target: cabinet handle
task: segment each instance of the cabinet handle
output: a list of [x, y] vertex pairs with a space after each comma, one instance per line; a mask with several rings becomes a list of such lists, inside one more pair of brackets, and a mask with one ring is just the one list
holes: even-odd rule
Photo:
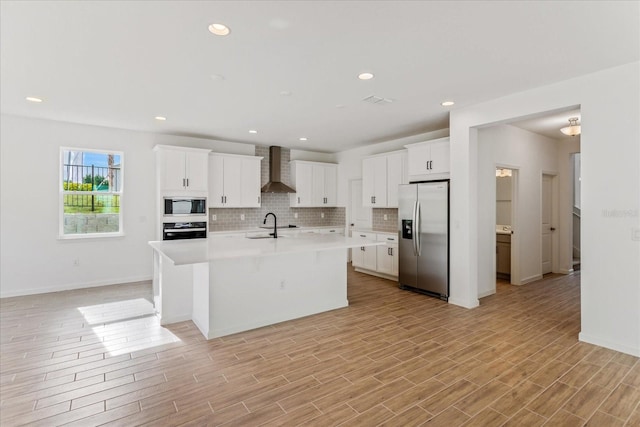
[[221, 203], [224, 203], [224, 196], [221, 196]]
[[363, 251], [366, 249], [364, 247], [360, 247], [360, 250]]
[[433, 170], [433, 162], [431, 159], [430, 164], [430, 169]]
[[366, 235], [360, 235], [360, 237], [366, 237]]
[[185, 187], [186, 187], [185, 180], [185, 178], [183, 178], [182, 181], [182, 186]]
[[186, 185], [188, 188], [189, 184], [189, 180], [187, 177], [186, 181]]
[[389, 248], [390, 254], [392, 257], [393, 255], [393, 248]]
[[297, 203], [300, 204], [300, 197], [297, 197]]

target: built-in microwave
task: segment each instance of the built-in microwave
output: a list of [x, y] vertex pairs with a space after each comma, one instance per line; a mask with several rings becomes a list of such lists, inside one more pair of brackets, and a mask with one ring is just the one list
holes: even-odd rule
[[193, 216], [206, 215], [206, 198], [169, 197], [164, 197], [164, 216]]

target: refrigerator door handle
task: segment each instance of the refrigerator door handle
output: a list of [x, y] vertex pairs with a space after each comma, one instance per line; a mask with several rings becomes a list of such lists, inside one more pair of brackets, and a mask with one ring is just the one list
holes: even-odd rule
[[416, 248], [417, 256], [421, 256], [421, 223], [421, 206], [419, 201], [417, 201], [416, 204], [416, 221], [414, 222], [416, 231], [415, 238], [416, 244]]
[[418, 213], [418, 201], [416, 200], [413, 204], [413, 218], [411, 218], [411, 231], [413, 247], [413, 254], [414, 256], [418, 256], [418, 236], [416, 233], [416, 226], [418, 218], [417, 219]]

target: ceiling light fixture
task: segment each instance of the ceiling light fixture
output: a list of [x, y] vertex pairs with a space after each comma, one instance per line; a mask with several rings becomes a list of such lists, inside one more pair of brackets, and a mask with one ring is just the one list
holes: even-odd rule
[[44, 101], [40, 98], [34, 97], [26, 97], [25, 99], [30, 102], [36, 103], [40, 103]]
[[249, 130], [249, 133], [253, 134], [257, 134], [258, 133], [257, 130]]
[[230, 29], [226, 26], [223, 24], [218, 23], [214, 23], [210, 25], [209, 25], [208, 29], [212, 34], [220, 36], [225, 36], [229, 34], [230, 33]]
[[358, 78], [361, 80], [369, 80], [373, 78], [374, 76], [375, 75], [369, 72], [363, 72], [358, 75]]
[[577, 117], [573, 117], [568, 119], [570, 125], [566, 127], [561, 128], [561, 132], [566, 135], [571, 136], [576, 136], [581, 134], [581, 127], [578, 123], [579, 118]]
[[302, 141], [306, 141], [309, 140], [305, 137], [300, 137], [299, 140]]
[[167, 120], [166, 117], [160, 116], [155, 116], [155, 119], [159, 121], [165, 121]]
[[456, 103], [453, 101], [444, 101], [440, 104], [443, 106], [445, 106], [445, 107], [454, 105]]

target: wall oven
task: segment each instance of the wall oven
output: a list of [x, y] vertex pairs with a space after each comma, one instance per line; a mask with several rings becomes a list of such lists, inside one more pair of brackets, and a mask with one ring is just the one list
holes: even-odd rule
[[164, 216], [206, 216], [206, 198], [196, 198], [174, 197], [164, 197]]
[[173, 240], [192, 239], [207, 238], [207, 226], [206, 222], [171, 222], [169, 223], [163, 223], [163, 240]]

